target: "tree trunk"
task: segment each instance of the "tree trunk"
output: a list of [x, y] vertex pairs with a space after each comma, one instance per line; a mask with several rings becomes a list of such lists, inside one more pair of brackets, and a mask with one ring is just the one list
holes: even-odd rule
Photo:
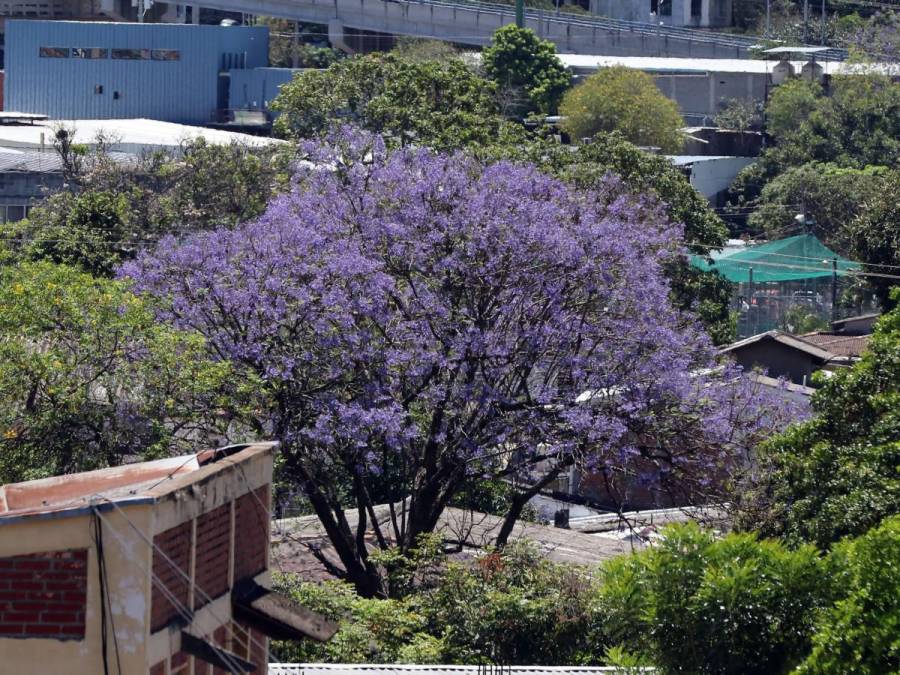
[[513, 497], [511, 506], [504, 519], [503, 523], [495, 541], [496, 548], [502, 548], [508, 543], [508, 539], [525, 506], [527, 505], [528, 501], [558, 477], [563, 468], [567, 467], [570, 463], [566, 463], [557, 467], [549, 472], [541, 479], [536, 483]]

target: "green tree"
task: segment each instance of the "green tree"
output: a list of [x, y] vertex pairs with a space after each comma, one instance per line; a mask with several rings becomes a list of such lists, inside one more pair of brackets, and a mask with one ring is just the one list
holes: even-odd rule
[[[900, 404], [900, 309], [895, 309], [880, 319], [862, 360], [851, 368], [840, 371], [823, 383], [812, 398], [813, 417], [764, 444], [760, 450], [760, 479], [744, 504], [743, 526], [756, 528], [766, 534], [782, 536], [791, 541], [811, 541], [824, 548], [844, 537], [862, 534], [886, 518], [900, 512]], [[894, 291], [895, 302], [898, 298], [900, 291]]]
[[651, 76], [640, 71], [621, 66], [602, 69], [566, 93], [560, 106], [560, 114], [565, 118], [560, 125], [574, 140], [592, 136], [598, 132], [618, 131], [629, 141], [638, 145], [658, 147], [667, 152], [676, 152], [683, 146], [683, 140], [679, 129], [684, 125], [676, 104], [661, 93]]
[[131, 259], [144, 247], [173, 232], [181, 233], [237, 224], [261, 215], [270, 199], [287, 180], [290, 152], [285, 146], [252, 148], [243, 144], [212, 145], [201, 138], [184, 142], [177, 153], [155, 153], [128, 164], [118, 163], [103, 145], [91, 153], [77, 155], [78, 161], [69, 161], [68, 188], [51, 195], [34, 208], [25, 222], [3, 228], [12, 260], [43, 260], [75, 266], [96, 276], [111, 276], [123, 261]]
[[98, 279], [69, 267], [40, 263], [4, 267], [0, 275], [0, 481], [7, 482], [92, 469], [120, 463], [127, 456], [161, 456], [180, 448], [189, 449], [226, 418], [228, 364], [207, 361], [203, 340], [196, 335], [174, 331], [159, 322], [145, 301], [132, 295], [122, 282]]
[[539, 38], [532, 29], [518, 27], [514, 24], [509, 24], [495, 31], [491, 44], [481, 53], [485, 73], [502, 90], [522, 91], [528, 102], [530, 110], [546, 114], [555, 114], [564, 93], [571, 84], [572, 75], [557, 57], [555, 43]]
[[505, 133], [513, 133], [499, 113], [494, 84], [479, 77], [460, 60], [432, 61], [411, 61], [394, 54], [372, 54], [341, 60], [325, 70], [303, 72], [282, 88], [272, 107], [282, 113], [275, 124], [275, 132], [285, 138], [298, 139], [315, 137], [327, 133], [335, 124], [350, 123], [382, 134], [397, 145], [412, 143], [427, 145], [436, 149], [449, 150], [493, 142]]
[[817, 623], [812, 652], [797, 671], [798, 675], [837, 675], [849, 672], [865, 675], [900, 672], [900, 573], [900, 517], [893, 517], [861, 537], [840, 543], [831, 554], [831, 566], [838, 571], [833, 585], [839, 598], [835, 605], [822, 613]]
[[841, 254], [850, 253], [845, 226], [862, 211], [863, 204], [873, 195], [886, 191], [890, 193], [898, 178], [898, 174], [883, 167], [867, 167], [863, 169], [842, 168], [837, 165], [812, 162], [796, 167], [790, 167], [765, 185], [747, 222], [751, 232], [765, 233], [770, 239], [778, 239], [796, 227], [795, 216], [799, 213], [806, 213], [809, 230]]
[[[846, 225], [845, 231], [850, 257], [868, 263], [867, 271], [895, 276], [900, 272], [900, 183], [900, 170], [887, 175], [882, 189], [866, 195], [855, 218]], [[888, 311], [896, 305], [896, 299], [891, 298], [891, 289], [898, 286], [897, 279], [873, 276], [866, 279], [868, 285], [873, 288], [883, 308]]]
[[768, 128], [776, 141], [776, 148], [765, 158], [778, 169], [803, 164], [810, 161], [833, 162], [843, 167], [862, 168], [872, 165], [900, 166], [900, 85], [886, 76], [874, 73], [835, 75], [827, 96], [818, 84], [798, 84], [794, 80], [776, 89], [767, 107]]
[[597, 602], [607, 639], [620, 642], [627, 652], [643, 654], [663, 672], [705, 674], [785, 673], [808, 653], [816, 611], [829, 603], [827, 593], [823, 591], [826, 569], [813, 546], [803, 546], [792, 550], [775, 541], [760, 541], [752, 534], [732, 534], [720, 539], [693, 524], [668, 527], [660, 544], [634, 555], [611, 560], [601, 569]]
[[47, 260], [52, 262], [76, 266], [95, 276], [111, 276], [122, 260], [133, 257], [137, 248], [137, 239], [142, 235], [133, 226], [132, 205], [126, 193], [88, 190], [79, 194], [64, 191], [54, 195], [32, 210], [28, 223], [22, 227], [24, 242], [24, 257], [33, 260]]
[[818, 83], [800, 78], [789, 79], [774, 89], [765, 107], [767, 132], [778, 142], [782, 142], [798, 132], [801, 125], [817, 107], [820, 103], [823, 96], [822, 88]]

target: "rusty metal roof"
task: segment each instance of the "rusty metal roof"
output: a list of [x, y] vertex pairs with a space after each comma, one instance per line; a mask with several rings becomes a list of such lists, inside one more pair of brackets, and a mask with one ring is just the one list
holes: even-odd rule
[[64, 513], [71, 516], [100, 502], [112, 502], [119, 504], [154, 503], [168, 494], [209, 476], [228, 466], [242, 462], [260, 453], [273, 451], [277, 443], [267, 442], [205, 450], [198, 453], [151, 461], [112, 467], [93, 471], [52, 477], [0, 486], [0, 525], [27, 517], [46, 516]]

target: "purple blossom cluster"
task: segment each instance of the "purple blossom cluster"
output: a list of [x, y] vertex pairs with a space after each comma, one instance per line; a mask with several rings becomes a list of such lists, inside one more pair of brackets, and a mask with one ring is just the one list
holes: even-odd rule
[[181, 242], [171, 238], [123, 269], [139, 290], [166, 300], [165, 320], [202, 333], [218, 356], [235, 362], [262, 379], [271, 402], [268, 412], [295, 474], [313, 501], [335, 506], [329, 481], [347, 480], [365, 497], [386, 470], [410, 501], [410, 538], [425, 530], [468, 475], [543, 475], [573, 464], [612, 470], [641, 460], [645, 480], [688, 470], [706, 477], [769, 424], [778, 411], [737, 373], [717, 365], [714, 347], [695, 319], [672, 308], [662, 265], [682, 253], [680, 227], [668, 221], [660, 203], [630, 192], [612, 175], [595, 190], [581, 191], [528, 167], [502, 162], [484, 166], [464, 154], [442, 155], [420, 148], [388, 152], [377, 136], [346, 130], [320, 144], [307, 144], [289, 192], [275, 199], [259, 221], [198, 235]]

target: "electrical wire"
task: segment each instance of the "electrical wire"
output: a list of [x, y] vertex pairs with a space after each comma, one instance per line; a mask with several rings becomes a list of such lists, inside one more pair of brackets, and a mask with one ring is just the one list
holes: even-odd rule
[[[158, 546], [130, 519], [114, 500], [110, 499], [104, 495], [100, 494], [96, 495], [109, 503], [141, 538], [155, 551], [159, 553], [164, 560], [187, 582], [189, 586], [193, 585], [191, 577], [186, 573]], [[202, 600], [210, 606], [208, 610], [217, 621], [222, 624], [227, 623], [211, 609], [212, 598], [198, 586], [194, 585], [195, 593], [199, 594]], [[266, 645], [254, 639], [252, 635], [248, 631], [248, 638], [255, 644], [261, 647], [268, 653]], [[234, 637], [234, 630], [229, 628], [232, 632]]]
[[[122, 549], [131, 560], [138, 563], [144, 571], [150, 573], [152, 583], [160, 590], [182, 619], [190, 626], [193, 619], [193, 612], [179, 600], [172, 590], [168, 588], [159, 576], [153, 572], [152, 567], [148, 568], [132, 551], [132, 546], [117, 531], [115, 527], [111, 524], [97, 507], [92, 506], [95, 515], [109, 526], [110, 531], [120, 544]], [[232, 659], [228, 652], [223, 648], [217, 651], [221, 659], [225, 661], [232, 673], [243, 673], [238, 663]], [[165, 556], [171, 567], [181, 573], [180, 568], [154, 544], [151, 543], [152, 548]], [[215, 620], [232, 632], [234, 638], [234, 631], [230, 627], [230, 622], [223, 621], [210, 610]], [[125, 516], [123, 516], [140, 535], [140, 530]], [[101, 497], [117, 508], [115, 502], [101, 495], [96, 495]], [[188, 588], [190, 588], [190, 582], [188, 578]], [[248, 632], [248, 637], [253, 638]]]

